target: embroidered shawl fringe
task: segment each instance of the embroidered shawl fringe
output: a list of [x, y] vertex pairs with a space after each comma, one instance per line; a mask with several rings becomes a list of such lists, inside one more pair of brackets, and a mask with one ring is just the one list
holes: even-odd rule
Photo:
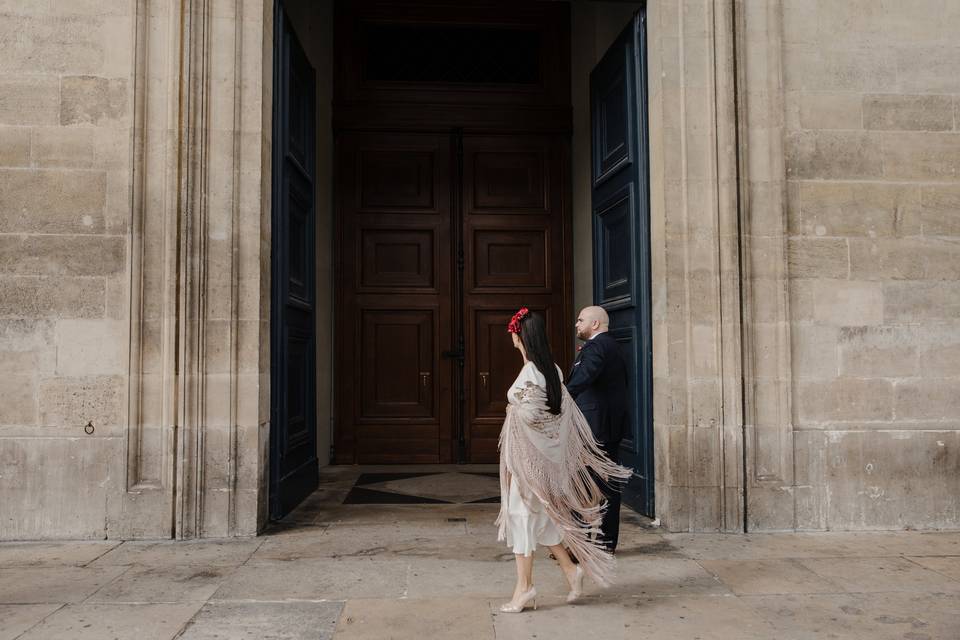
[[501, 511], [495, 523], [499, 525], [499, 539], [504, 541], [511, 482], [519, 482], [520, 496], [541, 501], [547, 514], [563, 532], [563, 543], [579, 561], [587, 576], [602, 586], [609, 586], [614, 577], [615, 559], [601, 544], [601, 519], [608, 504], [595, 477], [620, 490], [631, 475], [631, 470], [611, 462], [596, 443], [587, 421], [568, 392], [564, 389], [560, 416], [547, 412], [545, 390], [530, 383], [520, 396], [520, 404], [509, 404], [499, 442], [500, 456]]

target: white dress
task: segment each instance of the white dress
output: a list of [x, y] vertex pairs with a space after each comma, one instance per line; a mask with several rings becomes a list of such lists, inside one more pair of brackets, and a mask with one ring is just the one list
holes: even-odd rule
[[[506, 543], [511, 547], [514, 554], [529, 556], [535, 551], [538, 545], [549, 546], [560, 544], [563, 538], [561, 531], [545, 511], [537, 497], [521, 495], [518, 482], [511, 482], [505, 522]], [[520, 402], [518, 393], [526, 388], [527, 383], [531, 382], [542, 388], [547, 386], [543, 375], [532, 362], [527, 362], [507, 393], [507, 401], [514, 406]], [[564, 377], [560, 371], [561, 382]]]

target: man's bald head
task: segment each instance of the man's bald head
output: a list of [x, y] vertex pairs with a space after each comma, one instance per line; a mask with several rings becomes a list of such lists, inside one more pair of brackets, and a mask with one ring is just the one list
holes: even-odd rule
[[602, 307], [596, 306], [590, 306], [581, 310], [578, 316], [576, 324], [577, 337], [586, 341], [598, 333], [606, 332], [609, 328], [609, 317], [606, 311]]

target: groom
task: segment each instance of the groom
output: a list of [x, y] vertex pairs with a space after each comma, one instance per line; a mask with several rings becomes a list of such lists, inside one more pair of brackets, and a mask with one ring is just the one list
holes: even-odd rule
[[[620, 441], [628, 431], [628, 371], [619, 345], [616, 340], [608, 335], [609, 319], [607, 312], [599, 306], [589, 306], [581, 311], [576, 322], [577, 337], [584, 341], [567, 379], [567, 389], [586, 418], [599, 445], [613, 462], [619, 463]], [[620, 491], [600, 481], [600, 485], [609, 501], [601, 525], [604, 545], [613, 553], [616, 549], [619, 531]]]

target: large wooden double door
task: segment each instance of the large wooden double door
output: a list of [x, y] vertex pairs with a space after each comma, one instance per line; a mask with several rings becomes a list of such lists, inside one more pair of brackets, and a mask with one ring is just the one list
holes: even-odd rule
[[566, 179], [567, 145], [564, 136], [473, 136], [454, 134], [341, 133], [337, 142], [337, 226], [338, 280], [335, 323], [337, 404], [335, 420], [335, 460], [340, 463], [418, 463], [491, 462], [497, 459], [497, 442], [506, 406], [505, 394], [522, 363], [505, 326], [520, 305], [545, 314], [555, 357], [562, 366], [568, 365], [572, 342], [569, 275], [563, 266], [570, 261]]

